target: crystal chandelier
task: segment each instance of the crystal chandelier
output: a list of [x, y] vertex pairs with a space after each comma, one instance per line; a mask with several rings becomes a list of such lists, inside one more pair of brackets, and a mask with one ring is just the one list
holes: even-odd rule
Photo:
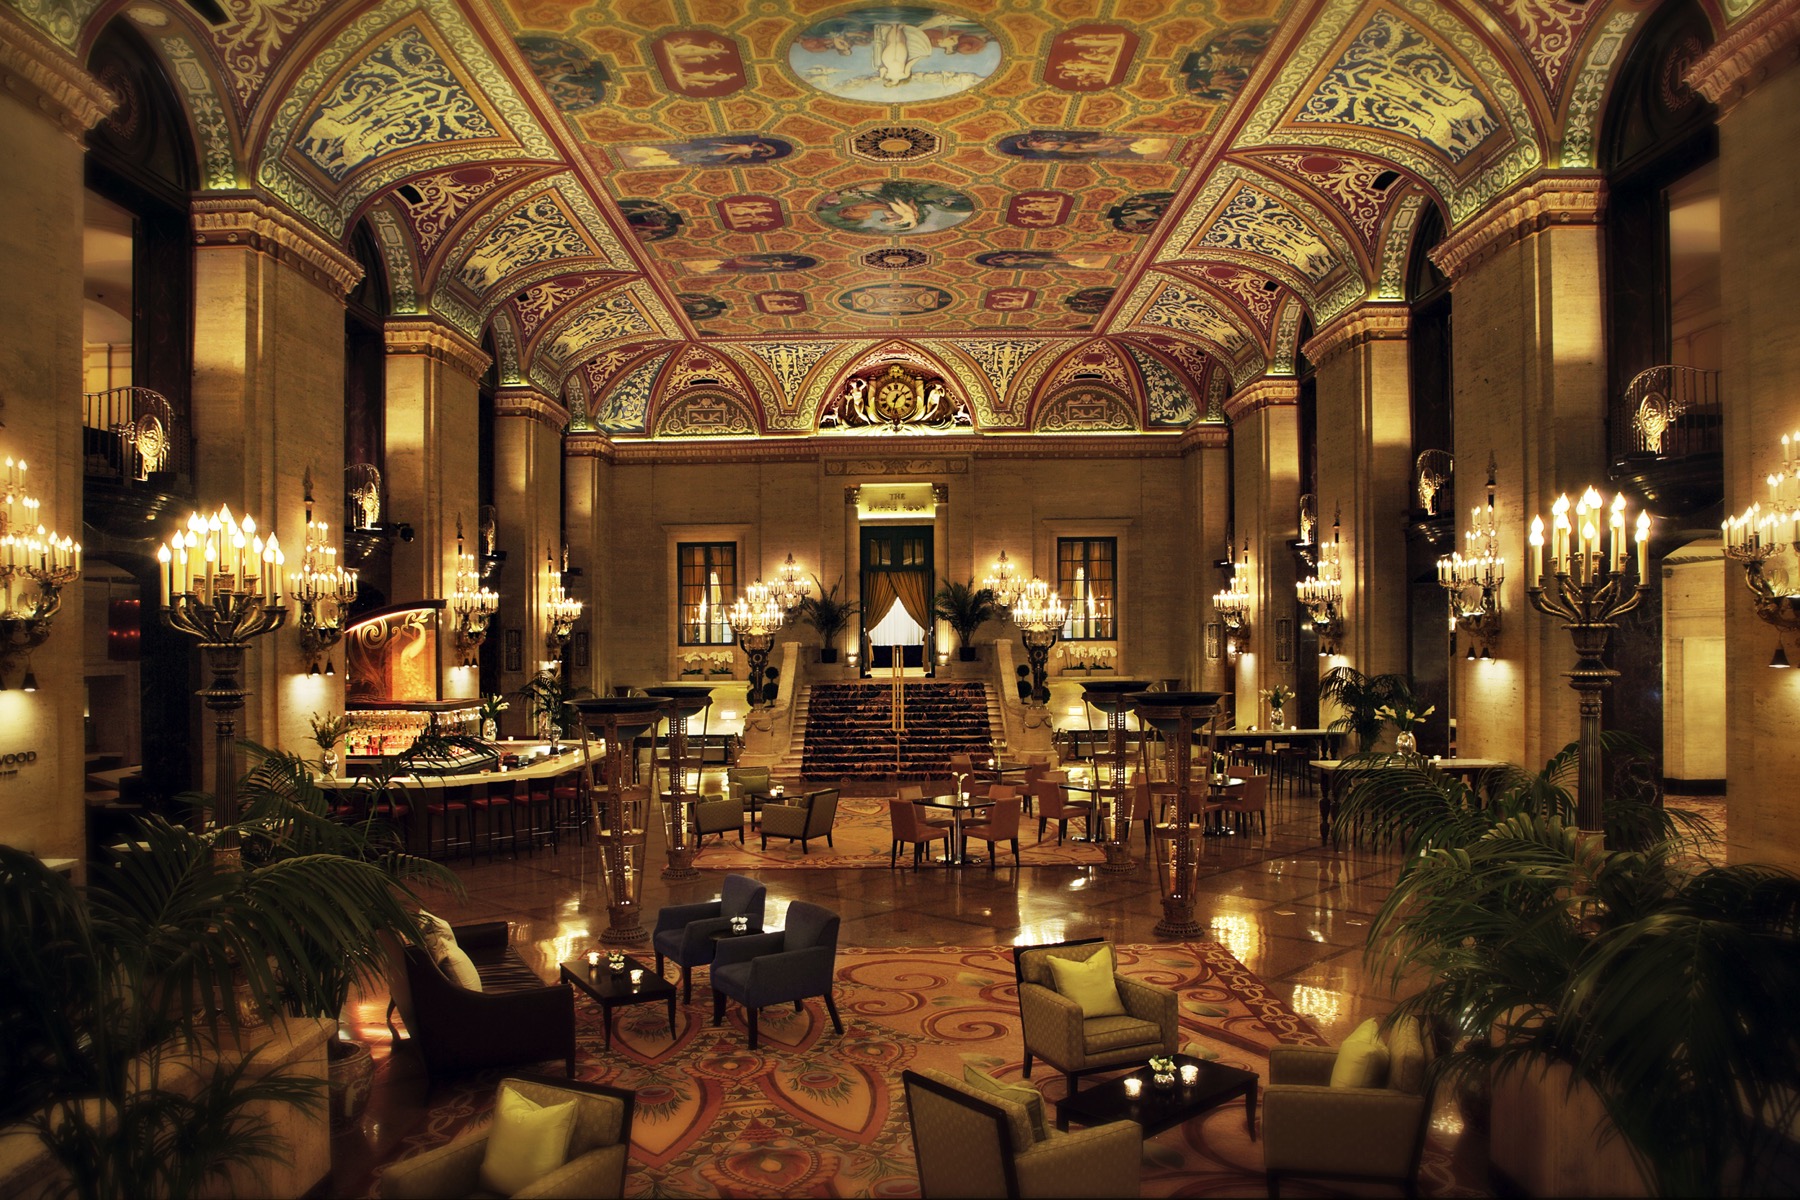
[[59, 537], [39, 523], [40, 502], [26, 493], [27, 462], [7, 457], [4, 464], [3, 495], [0, 499], [0, 583], [4, 597], [0, 607], [0, 688], [4, 688], [4, 673], [21, 655], [27, 659], [23, 690], [36, 691], [36, 680], [29, 663], [30, 653], [46, 641], [61, 604], [61, 590], [80, 577], [82, 547], [70, 537]]
[[1342, 633], [1341, 509], [1334, 513], [1332, 539], [1319, 545], [1315, 574], [1295, 583], [1298, 600], [1309, 610], [1311, 621], [1319, 640], [1319, 653], [1322, 658], [1335, 653]]
[[305, 541], [300, 571], [289, 576], [290, 589], [299, 607], [298, 618], [302, 648], [312, 659], [309, 674], [319, 674], [319, 656], [325, 657], [324, 675], [334, 674], [329, 650], [341, 640], [346, 616], [357, 595], [358, 572], [337, 567], [337, 549], [330, 545], [328, 523], [314, 518], [311, 468], [304, 477], [304, 497], [306, 520]]
[[479, 564], [474, 555], [465, 552], [462, 518], [459, 512], [457, 519], [457, 537], [454, 584], [449, 604], [455, 623], [456, 644], [463, 655], [463, 667], [474, 666], [476, 653], [485, 639], [492, 616], [497, 610], [499, 599], [497, 593], [481, 585]]
[[1461, 630], [1475, 639], [1481, 649], [1478, 656], [1475, 643], [1468, 648], [1468, 658], [1492, 663], [1491, 645], [1500, 628], [1500, 590], [1505, 574], [1505, 561], [1499, 550], [1497, 523], [1495, 513], [1496, 459], [1490, 454], [1485, 514], [1480, 506], [1471, 510], [1471, 528], [1464, 534], [1467, 554], [1455, 553], [1438, 558], [1438, 582], [1449, 596], [1451, 633]]
[[765, 673], [767, 660], [775, 634], [783, 623], [785, 615], [782, 605], [768, 585], [759, 579], [748, 586], [728, 610], [727, 619], [749, 662], [749, 703], [754, 708], [773, 698], [765, 695]]
[[1247, 538], [1243, 545], [1241, 558], [1231, 566], [1232, 575], [1227, 588], [1213, 594], [1213, 606], [1225, 629], [1225, 647], [1228, 656], [1235, 656], [1247, 646], [1250, 630], [1250, 614], [1255, 599], [1248, 589], [1250, 578], [1248, 544]]
[[769, 586], [771, 593], [786, 613], [790, 613], [808, 597], [809, 589], [801, 567], [789, 552], [784, 563], [778, 570], [776, 579]]
[[547, 548], [547, 567], [553, 579], [545, 609], [545, 617], [549, 624], [546, 635], [547, 648], [553, 656], [558, 656], [569, 640], [575, 623], [583, 612], [584, 604], [580, 599], [570, 596], [565, 589], [564, 582], [567, 572], [567, 549], [565, 545], [559, 570], [553, 549]]
[[1021, 580], [1016, 568], [1003, 549], [981, 585], [992, 593], [996, 604], [1002, 608], [1010, 610], [1020, 598], [1025, 585]]
[[[1800, 432], [1782, 437], [1782, 470], [1766, 477], [1770, 492], [1767, 509], [1760, 502], [1750, 506], [1742, 516], [1728, 518], [1721, 526], [1726, 558], [1742, 563], [1757, 616], [1777, 629], [1779, 639], [1800, 632], [1800, 535]], [[1769, 666], [1791, 667], [1784, 641], [1780, 641]]]
[[1040, 577], [1034, 577], [1019, 590], [1012, 607], [1012, 617], [1021, 630], [1031, 671], [1031, 699], [1034, 704], [1045, 704], [1049, 698], [1046, 678], [1049, 651], [1061, 633], [1068, 616], [1068, 608], [1058, 592]]

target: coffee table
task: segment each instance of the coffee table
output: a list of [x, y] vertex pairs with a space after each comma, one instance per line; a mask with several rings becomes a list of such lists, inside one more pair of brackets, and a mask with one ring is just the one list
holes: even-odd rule
[[[584, 959], [566, 961], [560, 964], [560, 978], [588, 995], [602, 1006], [606, 1049], [611, 1047], [612, 1009], [622, 1006], [667, 1001], [671, 1037], [676, 1033], [675, 1021], [677, 988], [630, 955], [626, 955], [624, 970], [615, 975], [605, 964], [590, 968]], [[630, 977], [631, 969], [643, 970], [641, 982], [633, 986]]]
[[[1247, 1128], [1253, 1140], [1256, 1136], [1255, 1119], [1259, 1078], [1256, 1073], [1178, 1054], [1174, 1056], [1177, 1064], [1177, 1080], [1171, 1089], [1159, 1090], [1152, 1083], [1148, 1065], [1129, 1075], [1073, 1094], [1057, 1104], [1057, 1129], [1066, 1132], [1071, 1119], [1090, 1127], [1123, 1119], [1137, 1122], [1149, 1136], [1193, 1119], [1241, 1095], [1245, 1098]], [[1199, 1067], [1198, 1079], [1191, 1085], [1180, 1082], [1179, 1067], [1190, 1064]], [[1126, 1078], [1139, 1078], [1143, 1083], [1138, 1097], [1126, 1095]]]

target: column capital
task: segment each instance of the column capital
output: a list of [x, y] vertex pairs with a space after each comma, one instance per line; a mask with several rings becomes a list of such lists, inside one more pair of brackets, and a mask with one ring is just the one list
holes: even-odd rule
[[559, 402], [528, 386], [499, 388], [495, 394], [495, 417], [521, 417], [537, 421], [560, 432], [570, 423], [569, 410]]
[[1297, 405], [1300, 389], [1298, 379], [1286, 376], [1264, 376], [1232, 394], [1224, 403], [1224, 413], [1230, 424], [1235, 425], [1242, 419], [1265, 408]]
[[591, 431], [569, 432], [564, 438], [564, 457], [592, 458], [610, 461], [614, 458], [614, 447], [610, 438], [602, 433]]
[[117, 107], [118, 99], [83, 70], [68, 53], [53, 45], [6, 7], [0, 7], [0, 84], [24, 106], [39, 113], [80, 145], [87, 132]]
[[1599, 173], [1539, 173], [1495, 202], [1429, 253], [1432, 261], [1454, 281], [1499, 251], [1551, 226], [1597, 225], [1604, 209], [1605, 183]]
[[1723, 112], [1730, 109], [1768, 78], [1793, 64], [1800, 55], [1800, 0], [1774, 0], [1740, 23], [1691, 66], [1682, 79]]
[[320, 288], [342, 300], [361, 279], [363, 268], [334, 242], [276, 206], [248, 193], [199, 195], [191, 201], [191, 216], [196, 248], [250, 248], [295, 269]]
[[420, 355], [443, 363], [471, 380], [479, 381], [489, 367], [491, 359], [480, 347], [459, 332], [440, 322], [427, 319], [387, 321], [384, 326], [384, 343], [388, 355]]
[[1230, 429], [1228, 425], [1219, 423], [1196, 422], [1189, 425], [1183, 432], [1179, 441], [1179, 449], [1184, 456], [1197, 450], [1226, 448], [1230, 442]]
[[1301, 347], [1306, 356], [1315, 366], [1321, 365], [1340, 352], [1372, 341], [1387, 340], [1403, 340], [1408, 336], [1410, 327], [1410, 306], [1398, 303], [1370, 303], [1351, 309], [1328, 323]]

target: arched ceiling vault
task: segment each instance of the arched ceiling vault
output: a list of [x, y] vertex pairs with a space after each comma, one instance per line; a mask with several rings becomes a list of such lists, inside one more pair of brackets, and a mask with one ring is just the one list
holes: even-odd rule
[[962, 5], [849, 3], [809, 11], [738, 0], [222, 0], [230, 20], [212, 28], [171, 0], [9, 0], [79, 57], [108, 19], [131, 20], [164, 58], [192, 121], [206, 189], [258, 191], [340, 242], [366, 220], [381, 250], [395, 313], [437, 316], [477, 339], [491, 332], [504, 375], [580, 399], [593, 425], [627, 435], [726, 422], [732, 432], [811, 434], [822, 403], [873, 356], [917, 357], [960, 394], [980, 429], [1034, 429], [1044, 411], [1100, 411], [1148, 430], [1207, 415], [1224, 387], [1290, 369], [1300, 317], [1319, 325], [1369, 299], [1400, 300], [1412, 232], [1427, 205], [1440, 206], [1453, 230], [1534, 171], [1590, 167], [1606, 92], [1646, 0], [974, 0]]

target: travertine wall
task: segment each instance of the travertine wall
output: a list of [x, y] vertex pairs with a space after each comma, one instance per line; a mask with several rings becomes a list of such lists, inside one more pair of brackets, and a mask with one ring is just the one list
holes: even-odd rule
[[[1298, 537], [1299, 468], [1297, 386], [1292, 380], [1264, 381], [1279, 400], [1233, 420], [1233, 476], [1236, 543], [1240, 550], [1247, 538], [1250, 546], [1252, 613], [1248, 650], [1238, 655], [1228, 688], [1235, 693], [1238, 726], [1267, 724], [1259, 693], [1280, 682], [1293, 687], [1297, 671], [1317, 669], [1317, 661], [1298, 662], [1295, 560], [1289, 543]], [[1282, 638], [1282, 622], [1289, 622]]]
[[1664, 775], [1671, 781], [1717, 781], [1726, 776], [1728, 732], [1725, 715], [1725, 617], [1729, 579], [1719, 537], [1704, 537], [1664, 557], [1660, 585], [1663, 620], [1663, 731]]

